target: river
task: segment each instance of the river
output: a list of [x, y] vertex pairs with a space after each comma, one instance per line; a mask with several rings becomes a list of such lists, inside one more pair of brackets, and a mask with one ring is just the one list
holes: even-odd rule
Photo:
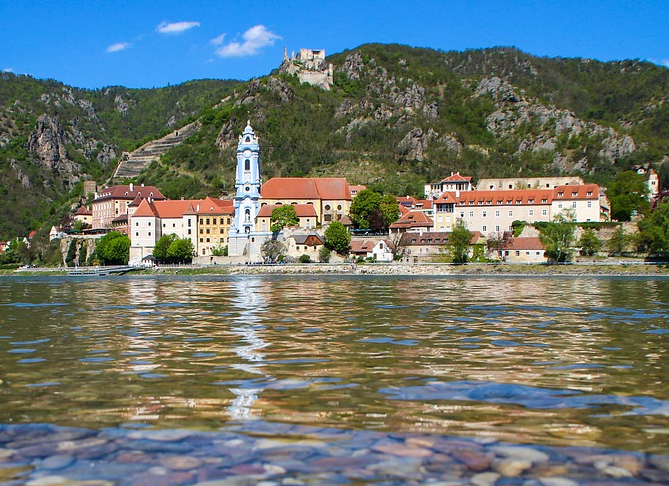
[[[567, 469], [559, 477], [663, 483], [669, 478], [669, 396], [669, 279], [621, 277], [476, 277], [302, 276], [0, 277], [0, 479], [23, 485], [57, 476], [72, 481], [105, 480], [112, 484], [159, 484], [145, 475], [161, 470], [167, 484], [196, 484], [215, 480], [223, 484], [243, 484], [255, 474], [268, 484], [291, 484], [285, 478], [311, 485], [315, 472], [291, 468], [291, 462], [327, 464], [319, 469], [360, 484], [413, 484], [401, 468], [419, 467], [424, 473], [445, 451], [435, 443], [465, 443], [488, 461], [487, 469], [451, 455], [440, 471], [422, 481], [464, 481], [476, 474], [497, 474], [500, 478], [531, 478], [540, 460], [514, 475], [500, 468], [499, 461], [528, 459], [496, 454], [500, 447], [546, 454]], [[192, 442], [238, 441], [249, 455], [210, 474]], [[636, 458], [636, 467], [609, 460], [608, 470], [593, 458], [590, 472], [573, 472], [579, 461], [564, 452], [577, 449], [587, 455]], [[118, 463], [123, 454], [148, 454], [146, 442], [192, 445], [191, 449], [160, 451], [161, 459]], [[274, 443], [245, 443], [264, 440], [284, 444], [282, 460], [268, 459], [261, 454]], [[82, 460], [115, 465], [119, 477], [98, 467], [99, 474], [87, 473]], [[68, 441], [85, 448], [86, 455], [58, 448]], [[379, 469], [379, 463], [395, 464], [400, 477]], [[191, 467], [176, 467], [173, 462], [191, 457]], [[344, 448], [339, 436], [352, 444], [345, 454], [332, 452]], [[80, 444], [96, 439], [103, 451]], [[351, 457], [342, 467], [331, 457]], [[372, 462], [357, 464], [355, 458], [366, 457]]]

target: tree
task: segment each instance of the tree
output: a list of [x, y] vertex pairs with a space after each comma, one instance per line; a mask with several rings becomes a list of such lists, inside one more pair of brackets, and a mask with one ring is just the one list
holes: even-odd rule
[[607, 243], [607, 247], [610, 256], [618, 255], [622, 255], [626, 251], [628, 244], [629, 240], [628, 236], [624, 233], [624, 229], [621, 223], [612, 234]]
[[351, 237], [344, 225], [340, 222], [332, 222], [324, 232], [324, 243], [325, 247], [336, 252], [341, 255], [347, 254], [350, 246]]
[[349, 212], [350, 217], [355, 224], [357, 228], [366, 229], [371, 229], [375, 230], [374, 226], [382, 226], [383, 222], [383, 218], [380, 212], [380, 207], [382, 199], [381, 194], [369, 189], [364, 189], [357, 194], [352, 203]]
[[638, 223], [639, 235], [637, 246], [646, 251], [656, 253], [664, 253], [669, 252], [669, 200], [665, 199], [657, 205], [648, 218], [646, 218]]
[[608, 186], [607, 192], [607, 196], [611, 204], [611, 218], [618, 221], [630, 221], [631, 217], [634, 212], [646, 214], [650, 207], [648, 199], [648, 188], [644, 176], [632, 171], [626, 171], [617, 174]]
[[195, 250], [191, 240], [188, 238], [183, 238], [181, 239], [177, 239], [171, 243], [167, 250], [167, 256], [170, 262], [191, 263]]
[[540, 239], [545, 248], [545, 255], [550, 261], [561, 263], [569, 261], [572, 257], [572, 246], [574, 242], [574, 227], [570, 220], [562, 214], [558, 214], [552, 221], [546, 224], [541, 230], [540, 235]]
[[320, 263], [328, 263], [330, 259], [331, 255], [331, 250], [327, 248], [327, 247], [323, 245], [319, 250], [318, 257]]
[[130, 238], [128, 236], [117, 231], [112, 231], [100, 238], [97, 244], [95, 252], [99, 261], [106, 265], [118, 265], [127, 264], [129, 259]]
[[579, 238], [578, 244], [581, 248], [580, 253], [586, 256], [593, 256], [598, 253], [602, 246], [602, 243], [591, 228], [586, 228], [583, 232], [580, 239]]
[[211, 250], [213, 256], [228, 256], [228, 245], [220, 245], [213, 247]]
[[278, 261], [282, 258], [285, 253], [286, 248], [284, 244], [279, 241], [275, 239], [269, 239], [262, 244], [261, 249], [261, 254], [265, 260], [270, 263], [274, 263]]
[[398, 220], [400, 216], [399, 206], [398, 205], [396, 196], [386, 194], [382, 197], [380, 203], [379, 209], [383, 216], [383, 227], [386, 231], [389, 227], [389, 226]]
[[463, 219], [458, 219], [455, 224], [451, 233], [448, 238], [448, 242], [446, 246], [447, 251], [452, 263], [465, 264], [469, 258], [470, 245], [473, 234], [467, 228], [467, 226]]
[[284, 227], [299, 225], [299, 219], [296, 213], [294, 206], [292, 205], [282, 205], [273, 209], [270, 220], [270, 230], [277, 235]]
[[168, 262], [169, 260], [168, 250], [172, 243], [178, 239], [178, 236], [175, 234], [171, 234], [167, 235], [164, 235], [157, 241], [153, 251], [153, 255], [157, 261], [162, 262]]

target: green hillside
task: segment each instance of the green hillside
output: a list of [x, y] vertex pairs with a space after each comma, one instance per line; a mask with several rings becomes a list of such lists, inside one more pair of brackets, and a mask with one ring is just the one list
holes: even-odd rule
[[114, 87], [93, 91], [73, 89], [54, 81], [2, 74], [0, 84], [0, 239], [36, 228], [50, 218], [54, 221], [69, 208], [82, 180], [91, 178], [101, 183], [109, 178], [121, 154], [198, 118], [202, 128], [185, 143], [173, 149], [138, 177], [138, 182], [156, 185], [169, 197], [199, 197], [233, 191], [236, 141], [248, 118], [260, 137], [264, 176], [347, 176], [351, 182], [370, 185], [391, 194], [419, 194], [425, 181], [438, 180], [456, 170], [477, 178], [569, 174], [581, 174], [586, 180], [605, 184], [617, 173], [634, 164], [653, 165], [667, 183], [666, 157], [669, 147], [669, 69], [634, 60], [605, 63], [591, 60], [534, 57], [511, 47], [450, 52], [396, 45], [369, 44], [328, 57], [334, 68], [334, 85], [331, 92], [299, 82], [297, 77], [277, 71], [249, 82], [202, 80], [158, 89], [136, 90]]

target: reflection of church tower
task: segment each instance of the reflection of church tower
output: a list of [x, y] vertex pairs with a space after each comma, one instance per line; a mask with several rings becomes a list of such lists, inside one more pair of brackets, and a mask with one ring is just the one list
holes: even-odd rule
[[230, 230], [231, 234], [237, 233], [248, 234], [253, 231], [255, 221], [259, 208], [260, 190], [261, 184], [260, 151], [258, 139], [248, 122], [245, 130], [240, 136], [237, 151], [237, 165], [235, 183], [236, 193], [234, 202], [235, 212], [235, 220]]

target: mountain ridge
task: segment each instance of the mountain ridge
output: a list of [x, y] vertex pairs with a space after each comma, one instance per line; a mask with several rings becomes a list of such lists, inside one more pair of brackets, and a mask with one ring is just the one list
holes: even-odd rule
[[392, 44], [368, 44], [328, 56], [327, 61], [334, 65], [334, 82], [330, 92], [299, 82], [296, 76], [276, 71], [247, 82], [231, 80], [202, 80], [143, 91], [111, 86], [100, 90], [79, 90], [51, 80], [36, 80], [3, 73], [0, 77], [0, 217], [0, 238], [27, 232], [66, 213], [83, 195], [77, 180], [93, 179], [101, 183], [109, 179], [121, 154], [197, 120], [201, 128], [185, 142], [169, 151], [134, 180], [158, 186], [169, 197], [218, 195], [234, 187], [234, 141], [249, 117], [261, 139], [265, 177], [310, 175], [314, 176], [343, 175], [387, 192], [406, 195], [418, 192], [424, 183], [456, 171], [479, 177], [565, 174], [576, 173], [601, 184], [632, 164], [652, 165], [664, 171], [669, 144], [669, 70], [640, 60], [604, 62], [571, 58], [542, 58], [508, 47], [461, 51], [443, 51]]

